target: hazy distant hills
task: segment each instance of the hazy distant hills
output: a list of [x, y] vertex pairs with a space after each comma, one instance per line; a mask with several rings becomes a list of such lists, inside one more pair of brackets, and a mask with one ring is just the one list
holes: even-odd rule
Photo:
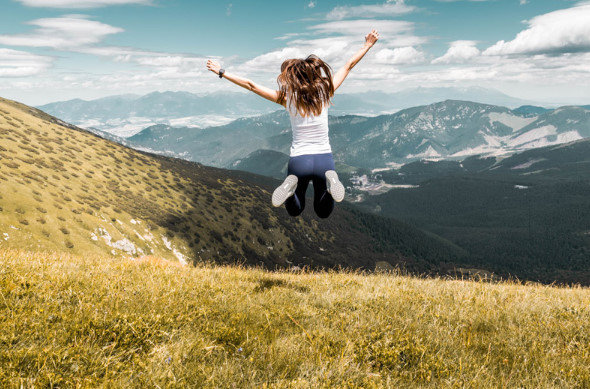
[[373, 269], [377, 261], [383, 260], [422, 272], [438, 272], [463, 258], [463, 251], [440, 238], [401, 223], [362, 213], [344, 204], [339, 206], [329, 220], [318, 220], [309, 209], [298, 219], [289, 217], [284, 209], [273, 208], [270, 204], [270, 193], [277, 181], [243, 172], [218, 169], [182, 160], [152, 155], [136, 151], [67, 124], [40, 111], [12, 101], [0, 99], [0, 248], [70, 252], [81, 255], [104, 254], [133, 257], [152, 254], [161, 257], [183, 261], [240, 262], [263, 265], [272, 268], [276, 266], [309, 265], [316, 267], [346, 266]]
[[[387, 167], [393, 164], [402, 164], [422, 159], [464, 159], [471, 155], [496, 155], [582, 139], [590, 136], [590, 110], [580, 107], [563, 107], [553, 110], [542, 110], [524, 107], [521, 111], [498, 106], [462, 101], [448, 100], [443, 102], [406, 109], [393, 114], [368, 117], [351, 115], [343, 116], [330, 116], [330, 128], [331, 144], [337, 161], [351, 166], [370, 169]], [[234, 163], [261, 149], [288, 154], [291, 140], [290, 124], [286, 111], [277, 111], [270, 114], [236, 120], [226, 125], [201, 129], [160, 125], [150, 127], [127, 139], [132, 146], [173, 154], [186, 159], [220, 167], [235, 168]], [[250, 164], [254, 163], [252, 159], [262, 156], [251, 155]]]
[[471, 101], [514, 108], [532, 103], [526, 100], [515, 98], [493, 89], [477, 87], [416, 87], [393, 93], [388, 93], [376, 91], [369, 91], [362, 93], [336, 95], [334, 100], [335, 104], [331, 111], [335, 115], [355, 114], [360, 115], [375, 115], [395, 112], [399, 110], [446, 100], [460, 100]]
[[[234, 119], [268, 113], [278, 109], [277, 105], [267, 101], [251, 93], [219, 92], [203, 95], [184, 92], [155, 92], [143, 96], [135, 95], [119, 95], [88, 101], [78, 99], [47, 104], [38, 108], [62, 119], [85, 128], [91, 127], [125, 137], [132, 135], [144, 128], [157, 124], [193, 127], [204, 127], [225, 124]], [[350, 94], [336, 94], [331, 112], [334, 115], [355, 114], [373, 116], [386, 113], [392, 113], [402, 109], [449, 99], [476, 101], [511, 107], [519, 106], [531, 102], [514, 98], [494, 90], [474, 87], [462, 88], [413, 88], [394, 93], [372, 91]]]
[[276, 106], [253, 94], [237, 93], [213, 93], [206, 96], [183, 92], [154, 92], [143, 96], [135, 95], [120, 95], [87, 101], [78, 99], [47, 104], [38, 108], [64, 120], [85, 128], [91, 127], [120, 136], [127, 137], [150, 125], [159, 124], [185, 125], [203, 127], [226, 123], [237, 118], [271, 112]]
[[259, 149], [268, 149], [287, 153], [291, 140], [289, 116], [284, 111], [277, 111], [272, 113], [251, 118], [242, 118], [225, 125], [200, 129], [184, 127], [173, 127], [165, 125], [158, 125], [147, 128], [127, 139], [135, 147], [142, 147], [160, 152], [173, 152], [176, 156], [208, 165], [223, 167], [229, 167], [235, 161], [242, 158]]

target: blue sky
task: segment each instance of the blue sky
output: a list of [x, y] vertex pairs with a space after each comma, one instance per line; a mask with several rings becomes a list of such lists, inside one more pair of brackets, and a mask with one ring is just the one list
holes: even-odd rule
[[157, 90], [185, 90], [199, 94], [236, 88], [207, 72], [204, 65], [207, 58], [217, 58], [225, 68], [273, 87], [282, 60], [315, 53], [337, 68], [361, 45], [365, 34], [372, 28], [378, 29], [383, 37], [355, 70], [342, 89], [347, 92], [374, 90], [394, 91], [417, 86], [478, 86], [498, 89], [515, 97], [555, 103], [590, 104], [590, 2], [569, 0], [444, 0], [337, 1], [317, 0], [261, 1], [125, 0], [2, 0], [0, 7], [0, 95], [32, 104], [75, 98], [87, 99], [122, 93], [145, 93]]

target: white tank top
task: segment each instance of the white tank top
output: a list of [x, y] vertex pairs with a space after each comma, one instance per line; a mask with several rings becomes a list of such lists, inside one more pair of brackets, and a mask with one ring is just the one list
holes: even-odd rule
[[328, 116], [328, 106], [325, 105], [320, 115], [303, 117], [288, 100], [287, 107], [290, 117], [292, 132], [292, 143], [290, 153], [291, 157], [302, 155], [332, 153], [329, 141]]

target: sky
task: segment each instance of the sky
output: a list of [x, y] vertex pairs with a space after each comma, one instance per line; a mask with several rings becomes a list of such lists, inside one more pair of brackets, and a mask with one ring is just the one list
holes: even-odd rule
[[386, 1], [265, 0], [0, 0], [0, 96], [33, 105], [76, 98], [90, 99], [117, 94], [142, 94], [154, 91], [185, 91], [202, 94], [220, 91], [239, 91], [236, 86], [206, 70], [206, 59], [217, 59], [227, 70], [274, 88], [282, 60], [316, 54], [336, 70], [362, 46], [366, 34], [374, 27], [380, 32], [381, 39], [352, 72], [341, 91], [351, 93], [377, 90], [392, 92], [414, 87], [473, 86], [496, 89], [515, 97], [554, 104], [590, 104], [590, 0], [392, 0]]

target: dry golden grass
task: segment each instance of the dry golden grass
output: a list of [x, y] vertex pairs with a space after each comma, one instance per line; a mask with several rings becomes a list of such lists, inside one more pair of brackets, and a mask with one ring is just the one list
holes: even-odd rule
[[538, 285], [498, 284], [404, 277], [396, 275], [348, 273], [273, 273], [261, 270], [219, 266], [184, 266], [152, 257], [134, 260], [0, 250], [0, 387], [270, 387], [274, 388], [345, 387], [590, 387], [590, 290], [583, 288], [558, 288]]
[[[277, 220], [277, 211], [266, 206], [271, 195], [257, 186], [232, 179], [221, 171], [184, 162], [145, 154], [98, 137], [88, 132], [70, 127], [43, 113], [18, 103], [0, 98], [0, 247], [25, 249], [33, 251], [60, 251], [78, 255], [107, 255], [130, 256], [152, 255], [184, 261], [216, 261], [229, 257], [240, 260], [256, 257], [263, 260], [273, 256], [284, 258], [294, 251], [288, 227], [310, 234], [315, 231], [302, 220]], [[321, 228], [316, 239], [325, 241], [332, 235]]]

